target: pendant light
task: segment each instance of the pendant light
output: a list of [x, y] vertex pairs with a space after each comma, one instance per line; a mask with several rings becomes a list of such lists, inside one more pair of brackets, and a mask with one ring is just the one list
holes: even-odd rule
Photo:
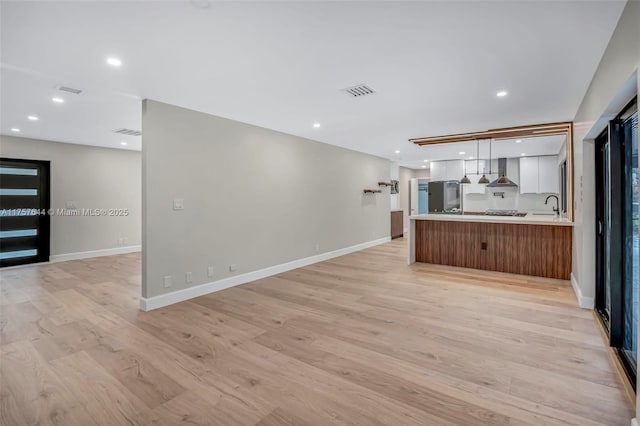
[[[480, 184], [484, 184], [485, 185], [490, 183], [489, 179], [485, 176], [487, 175], [483, 173], [483, 176], [479, 179], [478, 183]], [[491, 138], [490, 140], [490, 156], [489, 160], [490, 170], [490, 176], [491, 174], [491, 154], [492, 156], [491, 147]]]
[[469, 178], [467, 177], [466, 166], [466, 162], [465, 160], [461, 160], [463, 161], [464, 171], [464, 177], [460, 180], [460, 184], [470, 184], [471, 182]]

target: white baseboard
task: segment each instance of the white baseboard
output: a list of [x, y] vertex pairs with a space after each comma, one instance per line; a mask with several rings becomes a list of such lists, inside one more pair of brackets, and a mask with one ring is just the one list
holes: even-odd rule
[[579, 304], [581, 308], [588, 309], [594, 309], [594, 297], [586, 297], [582, 295], [582, 292], [578, 284], [577, 280], [572, 272], [570, 277], [571, 279], [571, 284], [576, 295]]
[[148, 298], [140, 297], [140, 308], [145, 311], [148, 311], [166, 306], [190, 299], [250, 282], [309, 265], [351, 253], [385, 243], [391, 241], [390, 236], [379, 239], [336, 250], [269, 267], [259, 270], [235, 276], [160, 295]]
[[50, 262], [53, 263], [90, 258], [95, 257], [108, 256], [112, 255], [123, 254], [142, 251], [140, 244], [135, 246], [117, 247], [115, 248], [80, 252], [57, 255], [50, 256]]
[[639, 426], [639, 424], [637, 418], [633, 418], [631, 422], [631, 425], [634, 426]]

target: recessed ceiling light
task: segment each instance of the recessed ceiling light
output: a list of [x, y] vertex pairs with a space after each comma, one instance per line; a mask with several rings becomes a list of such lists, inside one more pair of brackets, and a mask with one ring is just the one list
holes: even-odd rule
[[517, 140], [514, 142], [519, 143], [523, 142], [521, 141], [523, 140]]
[[127, 142], [123, 142], [125, 141], [119, 143], [123, 146], [126, 146], [127, 144]]
[[496, 93], [496, 96], [499, 97], [504, 97], [509, 93], [506, 91], [500, 91]]
[[314, 123], [313, 126], [315, 128], [320, 128], [321, 124], [320, 126], [320, 123]]
[[11, 128], [10, 130], [13, 132], [20, 132], [20, 129], [18, 128]]
[[429, 162], [429, 160], [425, 159], [426, 160], [422, 160], [425, 162]]
[[400, 153], [400, 150], [395, 150], [395, 153], [398, 154]]
[[109, 65], [113, 66], [118, 67], [122, 65], [122, 61], [120, 59], [113, 57], [109, 57], [106, 61]]
[[27, 118], [32, 121], [37, 121], [40, 119], [37, 116], [29, 115]]
[[428, 167], [425, 165], [420, 166], [423, 168], [424, 168]]
[[464, 155], [465, 153], [466, 152], [463, 151], [459, 152], [459, 155]]
[[519, 155], [524, 156], [526, 155], [526, 153], [522, 153]]
[[472, 160], [473, 159], [475, 158], [472, 156], [471, 155], [468, 159]]
[[64, 99], [59, 97], [53, 97], [51, 100], [56, 103], [64, 103]]

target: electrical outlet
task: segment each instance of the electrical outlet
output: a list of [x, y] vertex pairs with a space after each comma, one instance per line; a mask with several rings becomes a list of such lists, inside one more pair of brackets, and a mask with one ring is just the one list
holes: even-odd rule
[[209, 278], [210, 276], [210, 278], [214, 276], [214, 268], [213, 266], [209, 266], [207, 269], [207, 274]]
[[192, 272], [186, 272], [185, 277], [186, 284], [187, 283], [192, 283], [193, 281], [193, 276]]
[[182, 199], [174, 199], [173, 202], [173, 210], [184, 210], [184, 200]]
[[164, 276], [163, 281], [164, 284], [164, 288], [168, 288], [172, 286], [172, 277], [170, 276]]
[[229, 271], [231, 272], [235, 272], [237, 269], [237, 265], [235, 264], [231, 264], [229, 267]]

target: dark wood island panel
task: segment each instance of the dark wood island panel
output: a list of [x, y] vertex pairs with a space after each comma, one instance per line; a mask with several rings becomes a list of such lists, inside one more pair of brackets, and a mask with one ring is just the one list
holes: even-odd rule
[[415, 239], [415, 261], [420, 262], [471, 268], [568, 280], [571, 272], [572, 226], [550, 225], [466, 222], [458, 221], [416, 220]]

